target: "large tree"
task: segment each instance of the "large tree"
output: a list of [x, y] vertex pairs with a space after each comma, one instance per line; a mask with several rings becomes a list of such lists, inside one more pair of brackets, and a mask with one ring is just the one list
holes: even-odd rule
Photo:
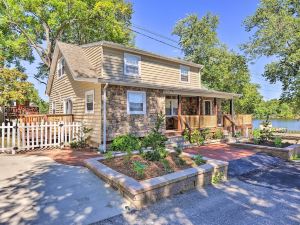
[[174, 29], [173, 34], [179, 35], [179, 43], [184, 52], [185, 58], [194, 62], [204, 65], [204, 68], [202, 72], [202, 82], [210, 88], [221, 91], [233, 92], [243, 94], [243, 96], [240, 100], [236, 101], [236, 109], [238, 112], [249, 113], [253, 113], [256, 104], [260, 102], [262, 98], [258, 91], [258, 85], [251, 84], [250, 79], [250, 75], [245, 57], [229, 50], [217, 37], [217, 29], [219, 21], [218, 17], [209, 13], [201, 18], [194, 14], [190, 15], [185, 18], [178, 21]]
[[300, 112], [300, 20], [299, 16], [300, 12], [300, 0], [261, 0], [256, 12], [245, 20], [245, 26], [247, 31], [253, 33], [248, 43], [244, 44], [242, 47], [245, 51], [252, 59], [263, 56], [270, 57], [274, 57], [273, 61], [265, 66], [265, 70], [263, 76], [272, 83], [279, 81], [281, 81], [283, 91], [282, 98], [296, 102], [296, 107]]
[[35, 60], [33, 52], [35, 51], [42, 63], [39, 66], [39, 72], [34, 76], [41, 81], [47, 78], [52, 59], [52, 55], [55, 43], [58, 40], [65, 41], [70, 43], [81, 44], [103, 40], [107, 40], [125, 44], [132, 44], [132, 34], [128, 28], [131, 19], [132, 11], [132, 5], [122, 0], [17, 0], [0, 0], [0, 36], [1, 54], [5, 56], [7, 65], [12, 64], [22, 70], [20, 61], [25, 60], [31, 62]]

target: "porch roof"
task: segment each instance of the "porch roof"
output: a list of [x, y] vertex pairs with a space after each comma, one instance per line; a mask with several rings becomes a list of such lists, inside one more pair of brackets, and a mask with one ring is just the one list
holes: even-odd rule
[[164, 93], [168, 95], [176, 95], [191, 96], [212, 97], [225, 99], [229, 99], [238, 98], [242, 96], [241, 94], [217, 91], [209, 89], [197, 88], [193, 88], [178, 86], [173, 86], [160, 84], [160, 85], [144, 82], [139, 81], [141, 80], [132, 80], [132, 79], [129, 81], [112, 79], [100, 78], [99, 77], [98, 82], [103, 84], [107, 83], [113, 85], [127, 86], [136, 87], [147, 88], [164, 90]]

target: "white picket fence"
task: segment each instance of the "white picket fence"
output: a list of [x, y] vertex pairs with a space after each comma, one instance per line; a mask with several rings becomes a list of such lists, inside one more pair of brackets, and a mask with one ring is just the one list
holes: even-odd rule
[[42, 123], [24, 124], [16, 123], [5, 125], [3, 122], [0, 128], [0, 151], [5, 152], [9, 150], [17, 151], [35, 149], [35, 148], [56, 147], [62, 146], [64, 144], [77, 140], [82, 127], [81, 123], [74, 122], [70, 123], [54, 122], [55, 123], [49, 122], [51, 123]]

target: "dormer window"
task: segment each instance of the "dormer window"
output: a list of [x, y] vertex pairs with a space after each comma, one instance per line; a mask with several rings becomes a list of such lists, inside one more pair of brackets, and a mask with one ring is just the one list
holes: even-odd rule
[[190, 81], [190, 76], [189, 71], [190, 73], [190, 68], [186, 66], [180, 66], [180, 81], [183, 82], [189, 83]]
[[65, 61], [63, 57], [61, 57], [58, 62], [57, 67], [57, 72], [58, 78], [61, 78], [65, 73]]
[[141, 58], [140, 56], [126, 53], [124, 53], [124, 75], [128, 76], [132, 76], [136, 77], [140, 76], [140, 64]]

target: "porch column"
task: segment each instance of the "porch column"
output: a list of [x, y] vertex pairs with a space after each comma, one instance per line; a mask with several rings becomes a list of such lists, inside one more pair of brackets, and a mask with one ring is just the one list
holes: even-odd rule
[[214, 98], [214, 115], [217, 115], [218, 108], [217, 104], [217, 100], [218, 99]]
[[230, 113], [232, 117], [233, 120], [234, 114], [234, 102], [232, 98], [230, 101]]
[[178, 126], [177, 126], [179, 131], [183, 130], [182, 129], [181, 124], [181, 112], [182, 108], [181, 95], [178, 95]]

